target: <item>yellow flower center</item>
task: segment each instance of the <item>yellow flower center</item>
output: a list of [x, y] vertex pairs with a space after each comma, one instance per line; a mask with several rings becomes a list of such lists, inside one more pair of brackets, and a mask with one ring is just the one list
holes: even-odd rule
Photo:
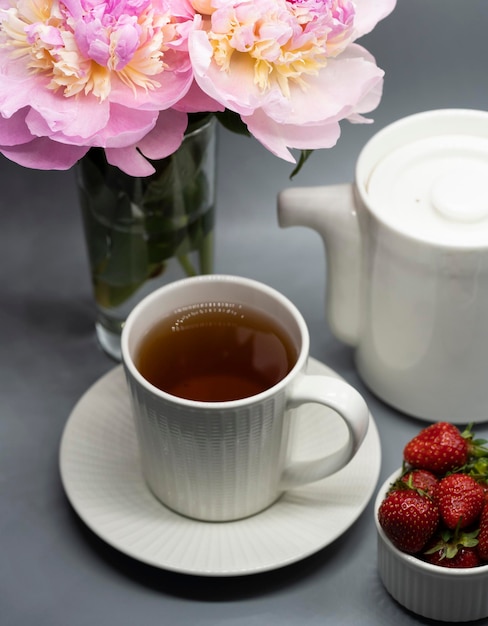
[[11, 49], [11, 59], [25, 58], [29, 71], [50, 77], [48, 87], [55, 91], [62, 88], [64, 96], [70, 97], [79, 93], [92, 94], [102, 100], [109, 96], [115, 80], [119, 80], [136, 94], [139, 89], [146, 91], [157, 87], [161, 84], [155, 79], [166, 67], [163, 58], [169, 40], [177, 36], [170, 15], [155, 12], [151, 2], [144, 0], [137, 9], [130, 5], [128, 11], [124, 11], [125, 0], [120, 0], [116, 16], [110, 12], [108, 3], [83, 3], [87, 7], [83, 15], [74, 17], [63, 4], [56, 0], [19, 0], [12, 8], [0, 11], [0, 46]]

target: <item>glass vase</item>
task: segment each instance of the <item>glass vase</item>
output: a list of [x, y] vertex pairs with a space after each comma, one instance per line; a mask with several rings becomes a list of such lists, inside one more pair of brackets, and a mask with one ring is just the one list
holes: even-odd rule
[[120, 336], [127, 314], [147, 294], [166, 283], [188, 276], [211, 273], [213, 269], [213, 234], [215, 203], [216, 153], [216, 138], [215, 119], [208, 118], [189, 128], [179, 149], [167, 158], [152, 162], [156, 171], [149, 177], [133, 177], [108, 164], [102, 149], [91, 149], [77, 165], [77, 181], [96, 309], [95, 329], [100, 345], [113, 359], [120, 360]]

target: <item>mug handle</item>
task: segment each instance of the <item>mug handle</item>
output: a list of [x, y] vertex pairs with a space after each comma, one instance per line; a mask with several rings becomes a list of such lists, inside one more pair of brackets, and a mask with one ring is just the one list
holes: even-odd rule
[[295, 408], [305, 403], [316, 403], [321, 404], [337, 412], [346, 424], [349, 434], [347, 445], [325, 457], [309, 461], [296, 462], [286, 467], [281, 477], [280, 488], [286, 489], [320, 480], [337, 472], [350, 462], [360, 447], [367, 433], [370, 417], [369, 410], [363, 397], [350, 385], [341, 379], [320, 375], [303, 375], [293, 386], [287, 402], [288, 408]]

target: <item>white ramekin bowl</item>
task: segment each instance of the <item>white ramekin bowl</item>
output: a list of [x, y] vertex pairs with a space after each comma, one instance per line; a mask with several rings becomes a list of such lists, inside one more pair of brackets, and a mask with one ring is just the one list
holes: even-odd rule
[[416, 557], [402, 552], [395, 547], [386, 536], [378, 521], [378, 511], [391, 483], [399, 476], [401, 469], [394, 472], [384, 483], [378, 491], [375, 506], [375, 520], [378, 537], [377, 551], [379, 575], [386, 589], [396, 601], [411, 611], [424, 617], [441, 621], [461, 622], [481, 619], [488, 617], [488, 565], [468, 569], [439, 567], [422, 561]]

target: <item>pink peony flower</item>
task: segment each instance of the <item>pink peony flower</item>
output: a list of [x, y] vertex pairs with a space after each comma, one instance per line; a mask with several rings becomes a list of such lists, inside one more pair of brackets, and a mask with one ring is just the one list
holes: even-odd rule
[[340, 134], [339, 122], [344, 118], [354, 122], [368, 122], [362, 115], [376, 108], [382, 95], [383, 71], [378, 68], [373, 57], [363, 48], [353, 42], [371, 29], [395, 7], [395, 0], [244, 0], [193, 0], [196, 11], [195, 28], [189, 35], [189, 50], [196, 80], [201, 89], [228, 109], [238, 113], [252, 135], [277, 156], [290, 161], [296, 161], [288, 148], [308, 149], [327, 148], [335, 144]]
[[133, 175], [148, 175], [154, 169], [140, 154], [150, 147], [147, 157], [161, 158], [171, 153], [180, 145], [187, 123], [186, 114], [170, 109], [189, 89], [192, 83], [192, 71], [187, 52], [178, 50], [179, 30], [166, 0], [22, 0], [15, 2], [0, 0], [0, 150], [7, 157], [25, 166], [46, 169], [68, 169], [93, 146], [105, 147], [108, 161]]

